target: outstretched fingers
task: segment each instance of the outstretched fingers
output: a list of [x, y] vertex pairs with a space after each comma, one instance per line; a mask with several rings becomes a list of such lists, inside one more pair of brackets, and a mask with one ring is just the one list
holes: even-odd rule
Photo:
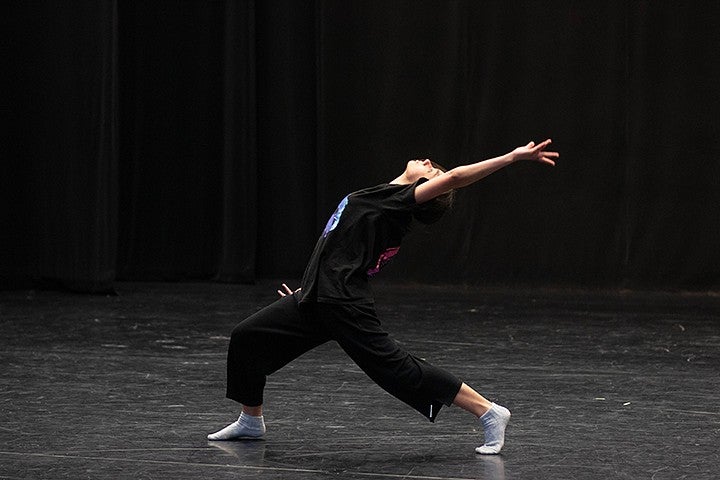
[[[546, 147], [552, 143], [552, 140], [550, 139], [546, 139], [546, 140], [536, 145], [534, 148], [535, 151], [543, 151]], [[533, 143], [534, 145], [534, 142], [530, 142]]]
[[558, 152], [546, 151], [544, 150], [552, 143], [552, 139], [547, 139], [539, 144], [533, 148], [533, 152], [537, 160], [550, 165], [555, 166], [555, 160], [560, 157]]

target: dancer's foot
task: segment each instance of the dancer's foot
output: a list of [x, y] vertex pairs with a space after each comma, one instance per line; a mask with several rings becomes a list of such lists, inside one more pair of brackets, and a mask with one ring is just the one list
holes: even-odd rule
[[490, 455], [498, 454], [501, 450], [504, 444], [504, 437], [506, 428], [511, 416], [510, 411], [506, 408], [493, 403], [491, 409], [479, 418], [481, 424], [484, 432], [485, 444], [475, 449], [476, 453]]
[[208, 435], [207, 439], [212, 441], [227, 440], [250, 439], [258, 439], [263, 437], [266, 431], [263, 416], [255, 417], [242, 413], [236, 422], [234, 422], [217, 432]]

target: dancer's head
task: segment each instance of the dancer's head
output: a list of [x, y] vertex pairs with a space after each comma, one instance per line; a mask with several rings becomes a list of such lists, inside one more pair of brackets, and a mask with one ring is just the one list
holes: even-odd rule
[[407, 178], [409, 180], [413, 183], [421, 178], [429, 179], [439, 175], [447, 170], [443, 168], [429, 159], [413, 159], [408, 162], [404, 174]]
[[[451, 208], [454, 201], [455, 192], [452, 190], [431, 200], [421, 205], [413, 214], [415, 219], [424, 224], [432, 224], [439, 220], [446, 211]], [[409, 179], [414, 182], [422, 178], [430, 179], [438, 176], [447, 171], [447, 169], [429, 159], [416, 159], [408, 162], [405, 172], [405, 176]]]

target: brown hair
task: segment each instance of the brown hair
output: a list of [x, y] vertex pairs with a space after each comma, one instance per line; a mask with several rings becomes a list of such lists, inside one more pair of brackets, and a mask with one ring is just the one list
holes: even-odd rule
[[[413, 215], [416, 220], [424, 224], [431, 224], [437, 222], [447, 210], [451, 208], [454, 202], [455, 194], [455, 190], [450, 191], [441, 195], [421, 205], [414, 211]], [[431, 160], [432, 166], [443, 172], [447, 172], [447, 169], [441, 165]]]

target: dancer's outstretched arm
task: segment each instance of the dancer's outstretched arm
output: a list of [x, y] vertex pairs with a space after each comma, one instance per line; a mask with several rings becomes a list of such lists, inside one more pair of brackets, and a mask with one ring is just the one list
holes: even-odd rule
[[459, 166], [437, 176], [418, 186], [415, 190], [415, 198], [417, 203], [424, 203], [450, 191], [470, 185], [498, 170], [517, 161], [526, 160], [535, 161], [554, 166], [559, 153], [544, 150], [550, 145], [551, 140], [549, 139], [536, 145], [533, 141], [524, 146], [519, 147], [504, 155], [472, 164]]

